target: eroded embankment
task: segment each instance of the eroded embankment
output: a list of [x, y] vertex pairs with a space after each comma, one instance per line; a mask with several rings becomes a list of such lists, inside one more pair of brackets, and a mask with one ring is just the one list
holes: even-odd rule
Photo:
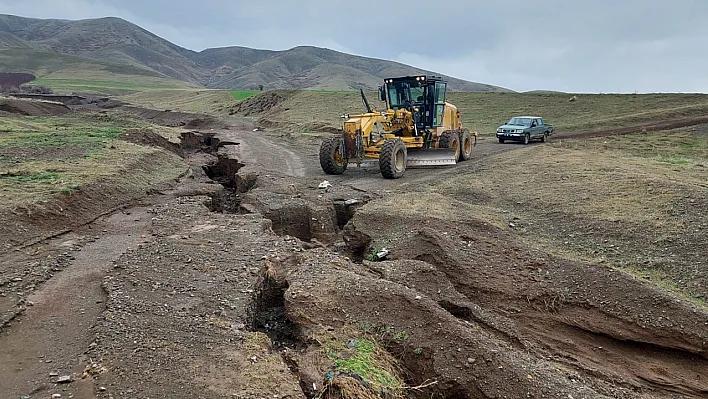
[[[373, 202], [336, 224], [344, 227], [342, 239], [346, 246], [313, 249], [278, 261], [270, 261], [261, 278], [261, 287], [267, 287], [268, 312], [276, 337], [284, 335], [300, 349], [286, 356], [292, 369], [297, 370], [307, 395], [317, 393], [311, 386], [328, 387], [345, 380], [348, 387], [352, 377], [366, 387], [368, 377], [349, 372], [346, 365], [357, 349], [331, 350], [331, 343], [369, 337], [389, 354], [400, 371], [389, 387], [390, 393], [410, 397], [563, 397], [701, 397], [708, 393], [708, 360], [706, 354], [708, 316], [706, 311], [642, 281], [603, 266], [568, 261], [526, 249], [509, 233], [473, 219], [461, 223], [451, 211], [451, 220], [401, 213]], [[376, 253], [388, 254], [385, 262], [370, 262]], [[308, 234], [295, 234], [305, 241], [313, 237]], [[281, 302], [275, 299], [283, 291], [285, 300]]]
[[[451, 379], [473, 398], [481, 392], [486, 396], [537, 391], [559, 395], [565, 392], [564, 381], [573, 380], [572, 387], [583, 387], [608, 396], [646, 394], [669, 398], [671, 394], [700, 397], [708, 392], [706, 344], [708, 340], [708, 319], [706, 311], [634, 278], [605, 267], [562, 260], [522, 248], [509, 233], [474, 220], [467, 222], [401, 214], [394, 210], [366, 206], [346, 227], [347, 242], [353, 254], [370, 254], [384, 246], [390, 251], [389, 262], [364, 264], [380, 279], [419, 292], [420, 302], [430, 298], [433, 309], [419, 310], [424, 314], [447, 313], [448, 320], [437, 326], [435, 322], [415, 321], [417, 312], [411, 305], [424, 303], [406, 299], [397, 307], [390, 306], [392, 289], [374, 295], [367, 284], [357, 284], [366, 290], [366, 306], [356, 306], [356, 311], [344, 309], [353, 305], [352, 300], [333, 292], [342, 308], [338, 313], [353, 316], [358, 323], [372, 317], [411, 332], [411, 336], [428, 335], [431, 343], [437, 339], [441, 346], [431, 345], [437, 378]], [[496, 369], [487, 369], [476, 363], [480, 359], [500, 359]], [[567, 375], [559, 381], [556, 374], [539, 370], [565, 369]], [[496, 345], [498, 354], [492, 355], [486, 349]], [[477, 335], [476, 343], [464, 342], [471, 335]], [[421, 370], [415, 361], [408, 368]], [[410, 343], [409, 351], [421, 345]], [[474, 361], [466, 363], [465, 352]], [[474, 363], [472, 374], [468, 369], [469, 363]], [[528, 379], [521, 378], [526, 371]]]
[[[117, 259], [104, 284], [107, 295], [106, 309], [95, 327], [96, 341], [87, 354], [100, 361], [98, 371], [91, 375], [99, 395], [121, 397], [130, 395], [188, 397], [272, 396], [346, 398], [490, 398], [497, 397], [598, 398], [649, 398], [702, 397], [707, 393], [706, 312], [621, 273], [595, 265], [570, 262], [521, 247], [511, 233], [452, 212], [426, 217], [411, 207], [409, 213], [360, 194], [322, 191], [310, 183], [259, 171], [257, 165], [244, 165], [229, 155], [226, 147], [207, 134], [186, 134], [182, 147], [192, 167], [168, 203], [154, 207], [146, 242]], [[441, 203], [436, 209], [456, 209], [456, 203]], [[405, 197], [387, 203], [411, 204]], [[384, 261], [372, 262], [380, 252]]]

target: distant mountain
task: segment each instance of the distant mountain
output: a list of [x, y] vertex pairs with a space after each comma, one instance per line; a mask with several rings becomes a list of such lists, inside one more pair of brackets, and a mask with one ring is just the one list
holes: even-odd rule
[[[384, 77], [428, 73], [434, 73], [396, 62], [347, 54], [323, 48], [303, 46], [283, 51], [260, 50], [242, 47], [215, 48], [197, 52], [186, 49], [167, 41], [136, 25], [122, 19], [113, 17], [72, 21], [52, 19], [35, 19], [0, 14], [0, 50], [23, 49], [25, 57], [27, 49], [75, 56], [102, 62], [128, 66], [152, 72], [157, 75], [209, 88], [240, 89], [253, 89], [261, 85], [268, 89], [310, 88], [315, 89], [345, 90], [362, 88], [372, 89], [378, 86]], [[500, 87], [447, 77], [450, 91], [510, 91]], [[21, 71], [35, 73], [42, 70], [41, 60], [31, 63], [37, 70]], [[0, 63], [0, 71], [9, 67]]]

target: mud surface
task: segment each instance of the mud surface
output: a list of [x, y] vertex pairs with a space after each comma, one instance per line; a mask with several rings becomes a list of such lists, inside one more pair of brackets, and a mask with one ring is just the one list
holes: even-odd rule
[[[0, 234], [5, 245], [0, 260], [0, 391], [9, 397], [140, 398], [310, 398], [327, 391], [330, 398], [375, 395], [359, 381], [362, 376], [343, 373], [333, 365], [356, 354], [356, 341], [367, 337], [380, 345], [379, 352], [401, 384], [387, 387], [390, 397], [435, 398], [696, 398], [708, 396], [708, 313], [705, 308], [671, 295], [646, 282], [601, 265], [566, 260], [523, 245], [516, 233], [478, 220], [468, 206], [484, 193], [468, 192], [426, 198], [429, 189], [451, 177], [478, 173], [486, 157], [526, 146], [479, 142], [471, 160], [455, 167], [407, 170], [404, 180], [382, 180], [376, 166], [352, 167], [342, 176], [324, 176], [317, 159], [317, 142], [281, 139], [270, 133], [217, 127], [183, 134], [181, 146], [163, 140], [152, 132], [129, 132], [124, 139], [165, 149], [183, 157], [190, 169], [169, 185], [143, 194], [122, 193], [120, 210], [100, 197], [78, 198], [61, 208], [80, 216], [69, 221], [55, 213], [16, 216]], [[142, 116], [160, 120], [173, 112], [151, 111]], [[327, 341], [345, 343], [334, 351]], [[326, 179], [332, 186], [319, 188]]]

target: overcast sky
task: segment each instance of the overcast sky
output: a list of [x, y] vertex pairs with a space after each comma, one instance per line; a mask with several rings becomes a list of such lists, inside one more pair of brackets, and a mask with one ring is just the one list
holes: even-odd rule
[[108, 16], [121, 17], [181, 46], [198, 51], [206, 48], [236, 45], [265, 49], [283, 50], [300, 45], [313, 45], [360, 55], [393, 60], [468, 80], [497, 85], [520, 91], [541, 89], [579, 92], [708, 92], [708, 0], [449, 0], [445, 1], [391, 0], [247, 0], [0, 0], [0, 13], [41, 18], [81, 19]]

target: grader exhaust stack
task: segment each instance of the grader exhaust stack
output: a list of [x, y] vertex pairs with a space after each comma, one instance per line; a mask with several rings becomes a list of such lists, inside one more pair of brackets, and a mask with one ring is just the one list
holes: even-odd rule
[[362, 90], [360, 90], [366, 114], [344, 115], [345, 121], [341, 137], [330, 137], [322, 141], [320, 149], [320, 164], [327, 174], [343, 174], [350, 162], [359, 165], [377, 162], [384, 178], [401, 178], [407, 167], [452, 165], [469, 159], [476, 140], [477, 132], [471, 132], [462, 126], [457, 108], [446, 101], [446, 82], [439, 76], [426, 75], [385, 79], [379, 90], [379, 99], [387, 104], [387, 111], [378, 112], [372, 109]]

